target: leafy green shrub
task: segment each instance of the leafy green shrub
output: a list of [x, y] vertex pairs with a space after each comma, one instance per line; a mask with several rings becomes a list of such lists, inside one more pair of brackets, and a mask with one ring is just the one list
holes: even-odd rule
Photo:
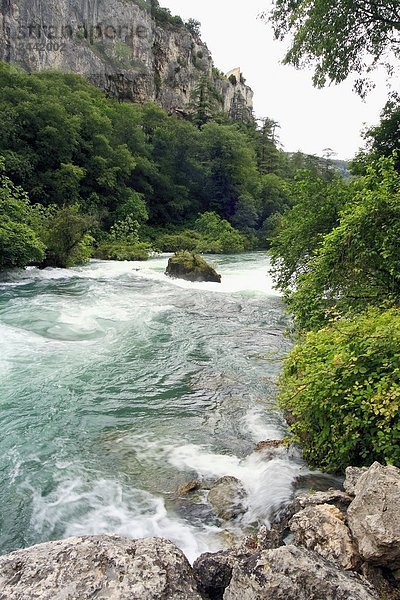
[[54, 206], [44, 207], [40, 205], [33, 207], [34, 215], [32, 222], [35, 229], [46, 247], [46, 256], [41, 265], [62, 268], [67, 268], [88, 262], [92, 254], [94, 240], [88, 233], [96, 222], [91, 216], [82, 214], [78, 205], [74, 204], [60, 208]]
[[219, 253], [239, 253], [244, 251], [245, 247], [245, 241], [243, 236], [227, 221], [223, 219], [215, 212], [206, 212], [197, 219], [194, 224], [194, 229], [202, 234], [207, 244], [214, 247], [214, 252]]
[[34, 231], [24, 223], [17, 223], [12, 221], [7, 217], [2, 217], [0, 224], [0, 270], [9, 268], [24, 267], [30, 263], [35, 262], [41, 262], [44, 256], [44, 246], [40, 241]]
[[30, 221], [32, 210], [30, 206], [27, 194], [20, 188], [13, 185], [12, 181], [3, 173], [4, 167], [4, 162], [0, 157], [0, 269], [19, 267], [24, 267], [32, 262], [41, 262], [44, 256], [44, 246], [35, 232], [30, 225]]
[[149, 257], [149, 247], [147, 243], [143, 243], [139, 241], [139, 224], [132, 216], [128, 216], [123, 220], [119, 221], [113, 225], [110, 231], [100, 243], [94, 253], [95, 258], [106, 260], [128, 261], [137, 260], [147, 260]]
[[200, 234], [191, 230], [185, 230], [178, 233], [167, 233], [157, 238], [156, 246], [163, 252], [176, 252], [180, 250], [197, 251], [199, 246], [202, 242], [202, 238]]
[[94, 257], [100, 259], [104, 260], [127, 261], [143, 261], [149, 259], [149, 250], [147, 244], [143, 243], [129, 244], [128, 242], [114, 241], [101, 242], [94, 253]]
[[191, 224], [190, 228], [183, 228], [171, 227], [167, 229], [158, 229], [145, 226], [140, 229], [144, 232], [143, 237], [152, 247], [164, 252], [177, 252], [181, 250], [187, 250], [191, 252], [200, 253], [220, 254], [227, 253], [239, 253], [250, 248], [248, 240], [227, 221], [223, 219], [213, 212], [208, 212], [201, 215]]
[[301, 342], [294, 347], [286, 361], [279, 385], [279, 403], [295, 420], [291, 430], [296, 440], [302, 444], [305, 458], [310, 465], [333, 472], [342, 471], [349, 465], [371, 465], [375, 460], [400, 466], [400, 310], [391, 309], [381, 313], [375, 308], [352, 320], [343, 319], [317, 332], [309, 332]]

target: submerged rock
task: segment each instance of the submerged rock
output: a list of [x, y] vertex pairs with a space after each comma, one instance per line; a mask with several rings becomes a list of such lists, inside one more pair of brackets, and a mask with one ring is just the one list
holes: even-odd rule
[[255, 448], [255, 452], [261, 452], [267, 449], [269, 450], [272, 449], [276, 449], [281, 448], [284, 444], [285, 443], [281, 440], [266, 440], [258, 443]]
[[242, 514], [246, 511], [244, 504], [247, 494], [242, 484], [236, 477], [227, 476], [218, 480], [212, 487], [208, 494], [208, 500], [217, 516], [222, 519], [227, 520], [231, 520]]
[[340, 570], [339, 566], [323, 558], [315, 552], [293, 546], [286, 546], [271, 550], [263, 551], [239, 562], [233, 569], [231, 581], [224, 594], [224, 600], [350, 600], [378, 600], [378, 595], [369, 584], [357, 576]]
[[400, 469], [393, 466], [385, 467], [375, 462], [359, 479], [355, 487], [355, 497], [348, 510], [348, 522], [352, 533], [358, 544], [360, 553], [363, 559], [373, 565], [387, 567], [393, 570], [400, 568], [400, 527], [399, 523], [400, 507]]
[[192, 480], [184, 484], [179, 486], [177, 492], [178, 496], [185, 496], [200, 489], [201, 487], [201, 482], [197, 480]]
[[197, 590], [191, 567], [182, 552], [167, 540], [153, 538], [138, 540], [132, 540], [115, 536], [100, 535], [92, 537], [76, 537], [62, 541], [46, 543], [0, 557], [0, 598], [6, 600], [84, 600], [94, 598], [106, 598], [110, 600], [193, 600], [202, 600]]
[[337, 507], [327, 504], [311, 506], [301, 511], [294, 516], [290, 522], [290, 528], [294, 536], [295, 544], [315, 551], [325, 558], [339, 562], [344, 569], [355, 569], [360, 563], [360, 558], [348, 528], [345, 522], [345, 516]]
[[170, 258], [168, 264], [165, 274], [172, 278], [178, 278], [193, 282], [214, 282], [221, 283], [221, 276], [200, 256], [187, 251], [180, 251]]

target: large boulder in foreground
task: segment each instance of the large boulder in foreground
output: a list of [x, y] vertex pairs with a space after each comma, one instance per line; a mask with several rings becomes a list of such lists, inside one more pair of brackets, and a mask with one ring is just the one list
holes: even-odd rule
[[187, 251], [180, 251], [170, 258], [168, 264], [165, 274], [170, 277], [182, 279], [193, 282], [214, 282], [221, 283], [221, 276], [200, 256]]
[[368, 583], [361, 580], [358, 576], [342, 571], [333, 563], [323, 558], [314, 552], [292, 546], [286, 546], [271, 550], [267, 550], [242, 561], [234, 567], [230, 584], [225, 591], [223, 600], [353, 600], [378, 600], [378, 595]]
[[360, 561], [357, 549], [351, 537], [350, 531], [345, 523], [345, 515], [336, 506], [325, 504], [314, 506], [309, 506], [295, 515], [290, 522], [290, 528], [294, 536], [294, 540], [296, 544], [315, 551], [322, 556], [330, 560], [339, 562], [344, 569], [356, 569], [359, 565]]
[[112, 600], [194, 600], [202, 600], [197, 591], [191, 568], [183, 553], [170, 542], [166, 540], [152, 538], [140, 540], [132, 540], [115, 536], [100, 535], [92, 537], [76, 537], [61, 541], [46, 543], [0, 557], [0, 600], [83, 600], [97, 598]]
[[393, 570], [400, 568], [400, 469], [393, 466], [383, 466], [375, 462], [358, 480], [355, 486], [355, 498], [349, 507], [347, 515], [349, 527], [358, 545], [360, 554], [364, 560], [373, 565], [387, 567]]

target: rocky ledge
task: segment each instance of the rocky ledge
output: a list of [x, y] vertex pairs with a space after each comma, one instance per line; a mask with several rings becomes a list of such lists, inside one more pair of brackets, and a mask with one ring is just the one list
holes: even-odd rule
[[368, 469], [348, 469], [343, 491], [332, 490], [298, 495], [270, 530], [265, 527], [229, 549], [199, 557], [192, 568], [180, 550], [167, 540], [159, 539], [131, 540], [114, 536], [83, 537], [48, 543], [0, 557], [0, 600], [36, 599], [49, 600], [73, 600], [95, 598], [142, 600], [323, 600], [400, 600], [400, 529], [398, 516], [400, 512], [400, 469], [375, 463]]
[[169, 259], [168, 265], [165, 274], [172, 278], [178, 278], [193, 282], [212, 282], [221, 283], [221, 276], [200, 256], [187, 251], [179, 251], [174, 256]]

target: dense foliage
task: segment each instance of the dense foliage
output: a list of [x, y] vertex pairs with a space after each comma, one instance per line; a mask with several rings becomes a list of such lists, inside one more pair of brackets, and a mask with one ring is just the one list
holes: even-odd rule
[[368, 465], [377, 460], [383, 463], [400, 464], [400, 311], [392, 309], [381, 313], [375, 309], [355, 319], [342, 319], [329, 327], [310, 333], [293, 349], [286, 362], [281, 382], [280, 402], [295, 420], [291, 429], [296, 439], [303, 444], [305, 458], [311, 465], [330, 471], [342, 471], [349, 465]]
[[14, 186], [10, 179], [4, 173], [4, 163], [0, 159], [0, 269], [3, 269], [24, 266], [31, 262], [39, 262], [43, 260], [45, 247], [34, 230], [30, 225], [30, 221], [32, 216], [32, 212], [27, 195], [21, 189]]
[[[255, 121], [230, 121], [212, 106], [220, 101], [201, 78], [192, 100], [193, 108], [189, 121], [170, 116], [153, 103], [142, 105], [113, 101], [79, 76], [54, 72], [28, 74], [6, 65], [0, 65], [0, 155], [4, 160], [5, 172], [15, 186], [20, 186], [28, 195], [30, 204], [35, 207], [35, 231], [47, 249], [45, 260], [40, 261], [36, 255], [14, 263], [20, 265], [33, 261], [63, 267], [87, 260], [93, 247], [97, 257], [117, 259], [146, 258], [149, 249], [184, 249], [213, 252], [239, 252], [245, 249], [266, 247], [274, 215], [283, 212], [290, 202], [289, 186], [299, 164], [308, 164], [304, 154], [287, 155], [280, 149], [276, 134], [276, 123], [266, 118], [259, 127]], [[316, 171], [326, 171], [328, 165], [316, 159], [310, 166]], [[205, 214], [206, 226], [202, 225], [201, 216]]]
[[400, 305], [400, 259], [398, 249], [398, 244], [400, 233], [400, 174], [394, 169], [394, 159], [381, 158], [374, 164], [368, 167], [366, 176], [355, 182], [353, 200], [341, 210], [339, 224], [328, 233], [315, 253], [306, 271], [298, 276], [295, 290], [288, 294], [289, 303], [300, 326], [305, 327], [314, 327], [322, 325], [331, 318], [361, 312], [369, 305], [384, 307]]
[[[400, 121], [399, 96], [393, 92], [382, 113], [380, 123], [364, 133], [366, 148], [359, 152], [351, 166], [353, 178], [324, 177], [322, 173], [299, 173], [292, 189], [292, 205], [271, 218], [272, 261], [277, 286], [282, 290], [293, 316], [297, 344], [286, 361], [279, 385], [279, 401], [291, 418], [291, 431], [303, 447], [306, 459], [314, 466], [332, 471], [342, 471], [350, 464], [369, 465], [376, 460], [400, 466], [399, 352], [400, 298], [400, 262], [398, 256], [398, 243], [400, 232]], [[274, 0], [270, 17], [277, 39], [291, 38], [291, 44], [284, 61], [297, 67], [309, 64], [315, 65], [314, 84], [321, 87], [328, 81], [340, 83], [351, 73], [359, 74], [354, 87], [363, 96], [368, 88], [367, 74], [380, 63], [385, 63], [392, 75], [398, 68], [400, 33], [400, 6], [398, 1], [312, 0], [306, 2], [287, 0]]]
[[313, 466], [338, 472], [350, 464], [370, 464], [375, 460], [400, 465], [399, 444], [400, 428], [399, 393], [400, 266], [398, 250], [400, 231], [400, 173], [396, 167], [397, 156], [378, 158], [375, 151], [364, 155], [363, 169], [366, 173], [350, 182], [336, 180], [325, 182], [300, 174], [294, 188], [297, 194], [292, 206], [279, 219], [271, 242], [276, 283], [282, 289], [294, 319], [298, 342], [286, 362], [280, 385], [279, 402], [293, 417], [291, 429], [296, 439], [302, 443], [305, 456]]
[[276, 220], [271, 242], [272, 261], [277, 285], [289, 295], [299, 278], [308, 272], [309, 267], [314, 259], [315, 252], [321, 244], [324, 238], [339, 222], [340, 211], [352, 196], [352, 191], [350, 185], [338, 175], [331, 181], [326, 181], [307, 170], [300, 170], [297, 175], [294, 184], [290, 189], [292, 209], [286, 211]]

